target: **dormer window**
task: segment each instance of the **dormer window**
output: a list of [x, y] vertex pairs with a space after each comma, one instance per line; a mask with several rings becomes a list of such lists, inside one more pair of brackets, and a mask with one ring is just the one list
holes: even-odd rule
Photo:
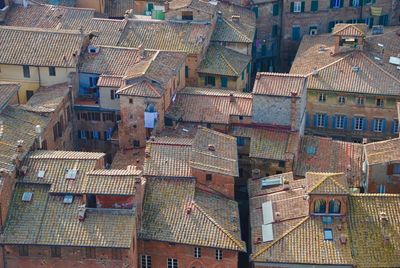
[[332, 200], [330, 201], [329, 202], [329, 208], [328, 213], [331, 214], [340, 214], [341, 206], [341, 202], [337, 200]]
[[314, 204], [314, 213], [326, 213], [326, 201], [324, 200], [316, 200]]

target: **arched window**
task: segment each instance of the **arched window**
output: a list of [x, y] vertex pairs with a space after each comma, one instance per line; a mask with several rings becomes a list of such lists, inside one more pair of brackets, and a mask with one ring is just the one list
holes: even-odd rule
[[324, 200], [316, 200], [314, 204], [314, 213], [325, 213], [326, 211], [326, 201]]
[[331, 200], [329, 203], [329, 208], [328, 213], [333, 214], [339, 214], [340, 212], [341, 205], [340, 201], [336, 200]]

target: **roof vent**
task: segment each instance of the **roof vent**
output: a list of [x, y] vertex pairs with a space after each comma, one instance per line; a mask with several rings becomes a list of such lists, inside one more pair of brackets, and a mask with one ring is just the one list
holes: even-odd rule
[[43, 179], [45, 175], [45, 170], [39, 170], [37, 174], [37, 178], [39, 179]]
[[382, 222], [386, 222], [388, 221], [388, 217], [386, 213], [387, 212], [380, 212], [379, 215], [379, 220]]
[[261, 188], [265, 188], [271, 186], [278, 186], [283, 184], [281, 175], [280, 177], [274, 178], [267, 178], [265, 177], [261, 179]]
[[211, 151], [215, 151], [216, 149], [214, 144], [209, 144], [208, 146], [208, 150]]
[[252, 177], [253, 179], [257, 179], [260, 178], [260, 169], [253, 169], [252, 172]]
[[22, 201], [25, 202], [30, 202], [32, 200], [33, 194], [32, 192], [24, 192], [22, 197]]
[[343, 245], [347, 243], [347, 236], [345, 234], [341, 234], [339, 238], [341, 244]]
[[384, 33], [384, 29], [383, 25], [374, 25], [372, 28], [372, 35], [377, 35], [382, 34]]
[[93, 46], [94, 45], [89, 45], [88, 48], [88, 52], [91, 54], [95, 54], [99, 53], [99, 47]]
[[360, 71], [360, 67], [356, 66], [353, 66], [352, 69], [352, 71], [358, 73]]
[[77, 174], [77, 170], [75, 169], [68, 169], [66, 174], [65, 177], [67, 179], [76, 179]]
[[389, 59], [389, 63], [400, 66], [400, 58], [398, 57], [391, 56]]
[[319, 72], [317, 68], [313, 68], [312, 73], [313, 76], [317, 76], [319, 73]]
[[279, 212], [275, 212], [274, 219], [274, 220], [278, 222], [279, 220], [280, 222], [281, 213]]
[[232, 21], [235, 22], [239, 22], [240, 20], [240, 16], [238, 15], [232, 15], [231, 18]]
[[79, 221], [84, 221], [86, 216], [86, 210], [85, 205], [81, 205], [83, 206], [79, 206], [78, 211], [78, 217]]
[[63, 203], [67, 204], [71, 204], [73, 201], [73, 195], [69, 194], [68, 194], [64, 196]]

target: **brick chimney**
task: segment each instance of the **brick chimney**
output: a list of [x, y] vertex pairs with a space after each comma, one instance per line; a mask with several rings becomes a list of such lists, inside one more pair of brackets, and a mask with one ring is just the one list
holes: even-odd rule
[[236, 101], [235, 97], [233, 93], [230, 93], [229, 98], [230, 96], [230, 102], [232, 103]]
[[296, 130], [297, 120], [297, 92], [291, 92], [291, 108], [290, 115], [291, 131], [295, 131]]
[[143, 45], [144, 44], [140, 44], [138, 47], [138, 51], [140, 59], [145, 59], [145, 51]]
[[164, 3], [164, 11], [165, 13], [169, 11], [169, 3], [170, 2], [166, 1]]

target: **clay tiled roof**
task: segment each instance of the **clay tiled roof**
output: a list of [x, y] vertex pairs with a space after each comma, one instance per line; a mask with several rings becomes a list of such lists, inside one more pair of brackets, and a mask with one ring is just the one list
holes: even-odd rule
[[305, 76], [279, 73], [257, 73], [255, 83], [253, 87], [253, 94], [265, 95], [274, 96], [284, 96], [288, 97], [292, 96], [292, 92], [297, 94], [297, 96], [301, 96], [306, 88], [307, 84], [307, 79]]
[[[250, 117], [252, 114], [252, 95], [249, 93], [244, 93], [219, 89], [197, 88], [193, 88], [187, 87], [179, 92], [173, 105], [169, 109], [167, 113], [168, 114], [173, 117], [181, 117], [183, 122], [194, 122], [198, 123], [201, 122], [212, 123], [229, 124], [231, 115]], [[233, 94], [234, 100], [232, 103], [230, 94]]]
[[394, 161], [400, 160], [400, 154], [399, 150], [400, 142], [400, 138], [395, 138], [393, 139], [370, 143], [364, 145], [365, 155], [367, 161], [369, 165], [379, 164]]
[[[320, 217], [307, 217], [292, 229], [281, 237], [263, 249], [251, 256], [254, 262], [260, 262], [306, 264], [332, 264], [351, 265], [353, 262], [349, 243], [343, 244], [338, 240], [341, 234], [348, 236], [349, 232], [349, 228], [347, 224], [341, 222], [339, 218], [334, 217], [331, 224], [323, 224]], [[324, 228], [332, 228], [333, 240], [329, 241], [324, 240]], [[336, 226], [341, 225], [341, 229], [339, 232]]]
[[250, 147], [250, 157], [267, 159], [276, 160], [285, 160], [285, 152], [286, 154], [290, 134], [288, 133], [290, 132], [259, 129], [253, 129], [252, 131]]
[[20, 87], [20, 85], [15, 83], [1, 82], [0, 83], [0, 111], [4, 109], [8, 104], [11, 99], [16, 95]]
[[158, 98], [162, 97], [162, 90], [160, 86], [156, 84], [154, 84], [146, 80], [142, 80], [128, 85], [119, 89], [117, 92], [119, 95], [138, 96], [143, 97]]
[[116, 46], [127, 23], [127, 20], [116, 20], [108, 19], [92, 18], [88, 23], [83, 26], [86, 31], [91, 32], [95, 32], [96, 35], [91, 41], [92, 44], [100, 46], [100, 45], [109, 46]]
[[15, 168], [13, 159], [18, 153], [16, 152], [17, 146], [17, 142], [22, 139], [24, 142], [23, 146], [26, 150], [31, 148], [35, 141], [37, 135], [35, 131], [35, 125], [41, 125], [43, 129], [46, 128], [51, 118], [23, 110], [17, 107], [7, 106], [0, 115], [0, 120], [1, 124], [0, 131], [0, 168], [4, 168], [11, 171]]
[[172, 51], [177, 51], [189, 53], [201, 53], [205, 44], [211, 33], [211, 25], [203, 24], [198, 24], [182, 22], [154, 21], [129, 20], [123, 32], [118, 44], [119, 46], [132, 47], [137, 47], [142, 44], [145, 49], [150, 49]]
[[[256, 27], [256, 22], [255, 13], [248, 9], [227, 3], [220, 2], [217, 9], [222, 12], [222, 16], [218, 17], [217, 20], [216, 27], [211, 38], [211, 41], [216, 42], [222, 42], [245, 43], [252, 43], [254, 39]], [[232, 20], [232, 16], [240, 16], [236, 21]]]
[[190, 139], [177, 139], [172, 140], [168, 138], [166, 142], [164, 138], [156, 138], [156, 141], [148, 141], [146, 148], [148, 155], [145, 159], [144, 166], [144, 175], [148, 176], [167, 177], [191, 177], [191, 171], [189, 162], [192, 140]]
[[135, 183], [138, 178], [140, 183], [140, 171], [126, 170], [119, 170], [111, 169], [113, 170], [106, 169], [108, 170], [94, 170], [87, 173], [86, 180], [87, 182], [83, 191], [83, 193], [99, 194], [114, 195], [135, 195], [136, 191]]
[[55, 111], [60, 105], [66, 97], [70, 90], [66, 82], [61, 84], [57, 84], [49, 87], [43, 87], [38, 90], [28, 101], [25, 105], [21, 105], [20, 107], [25, 110], [33, 112], [44, 113], [50, 113]]
[[134, 0], [105, 0], [105, 8], [104, 12], [111, 18], [123, 18], [126, 11], [134, 8]]
[[311, 136], [303, 136], [301, 139], [298, 157], [294, 167], [294, 171], [295, 175], [304, 177], [307, 172], [327, 172], [336, 173], [345, 172], [352, 179], [348, 182], [355, 187], [359, 187], [361, 177], [363, 158], [363, 148], [361, 144], [339, 141], [335, 141], [330, 138]]
[[290, 182], [288, 183], [295, 188], [298, 188], [306, 184], [306, 181], [302, 179], [296, 180], [294, 179], [293, 172], [288, 172], [286, 173], [273, 175], [271, 176], [260, 178], [253, 178], [248, 180], [248, 190], [249, 196], [250, 198], [273, 193], [280, 192], [284, 190], [284, 184], [281, 184], [277, 186], [269, 187], [261, 187], [261, 181], [264, 179], [282, 179], [282, 183], [284, 181]]
[[343, 36], [357, 36], [361, 37], [365, 36], [365, 31], [366, 33], [367, 28], [366, 24], [347, 24], [337, 23], [339, 24], [335, 24], [334, 29], [333, 27], [332, 35]]
[[159, 179], [149, 178], [146, 184], [143, 211], [143, 228], [140, 234], [140, 238], [146, 240], [152, 240], [191, 245], [233, 250], [236, 251], [246, 251], [245, 243], [240, 239], [240, 230], [238, 206], [236, 202], [228, 199], [205, 193], [195, 190], [195, 179], [176, 179], [172, 178], [164, 179]]
[[203, 12], [211, 15], [215, 14], [217, 7], [217, 3], [215, 0], [213, 3], [209, 3], [212, 1], [196, 0], [174, 0], [170, 2], [170, 4], [169, 8], [172, 10], [177, 10], [183, 8], [187, 8], [195, 10], [199, 12]]
[[114, 87], [118, 88], [122, 86], [123, 84], [123, 76], [113, 75], [100, 75], [97, 85], [99, 87]]
[[31, 0], [33, 3], [38, 4], [46, 4], [60, 6], [67, 6], [72, 7], [76, 5], [76, 0]]
[[308, 185], [314, 185], [311, 187], [309, 187], [308, 194], [325, 195], [333, 195], [331, 194], [338, 195], [349, 195], [349, 189], [346, 176], [344, 173], [338, 173], [334, 174], [326, 173], [306, 173], [306, 178]]
[[205, 57], [201, 63], [198, 69], [198, 73], [214, 74], [228, 76], [239, 77], [249, 63], [250, 63], [251, 57], [222, 46], [220, 45], [211, 44], [208, 48]]
[[87, 52], [83, 54], [81, 59], [79, 63], [79, 71], [86, 73], [92, 73], [110, 75], [124, 75], [129, 67], [140, 61], [140, 57], [139, 53], [137, 49], [129, 48], [114, 47], [104, 46], [99, 46], [99, 53], [91, 53]]
[[90, 20], [94, 17], [94, 9], [77, 8], [61, 6], [45, 5], [30, 5], [26, 8], [19, 5], [12, 5], [6, 16], [5, 25], [11, 26], [40, 28], [57, 29], [70, 29], [77, 30], [81, 27], [83, 27], [88, 24]]
[[[236, 138], [235, 137], [224, 134], [202, 127], [198, 129], [198, 130], [193, 142], [190, 158], [190, 166], [193, 168], [214, 172], [230, 176], [239, 176], [238, 167], [238, 162]], [[209, 147], [213, 145], [213, 148]]]
[[74, 67], [76, 63], [76, 58], [72, 55], [80, 51], [82, 42], [79, 31], [75, 31], [40, 29], [2, 26], [0, 29], [0, 40], [3, 40], [0, 44], [0, 51], [3, 51], [0, 55], [0, 63], [3, 64], [21, 65], [42, 66], [50, 66], [70, 68]]
[[[400, 195], [382, 194], [359, 194], [350, 196], [349, 217], [349, 225], [351, 232], [351, 240], [356, 267], [400, 267], [400, 261]], [[385, 220], [379, 218], [387, 216]]]
[[[86, 173], [95, 169], [99, 160], [104, 157], [104, 153], [71, 152], [73, 151], [36, 151], [29, 154], [25, 159], [23, 163], [24, 166], [28, 167], [27, 173], [21, 180], [21, 181], [34, 184], [52, 184], [48, 192], [55, 193], [80, 193], [85, 192], [87, 182]], [[66, 179], [67, 170], [74, 169], [78, 171], [75, 179]], [[45, 171], [44, 178], [38, 178], [38, 171]]]
[[[55, 196], [49, 195], [49, 186], [37, 184], [17, 184], [11, 204], [1, 243], [6, 244], [24, 244], [74, 246], [93, 247], [124, 248], [129, 248], [132, 242], [133, 232], [135, 224], [135, 219], [133, 210], [116, 210], [87, 209], [85, 221], [78, 221], [78, 208], [84, 204], [83, 198], [75, 195], [72, 204], [64, 204], [63, 201], [64, 196]], [[31, 202], [22, 202], [22, 196], [24, 192], [32, 192], [33, 196]]]

